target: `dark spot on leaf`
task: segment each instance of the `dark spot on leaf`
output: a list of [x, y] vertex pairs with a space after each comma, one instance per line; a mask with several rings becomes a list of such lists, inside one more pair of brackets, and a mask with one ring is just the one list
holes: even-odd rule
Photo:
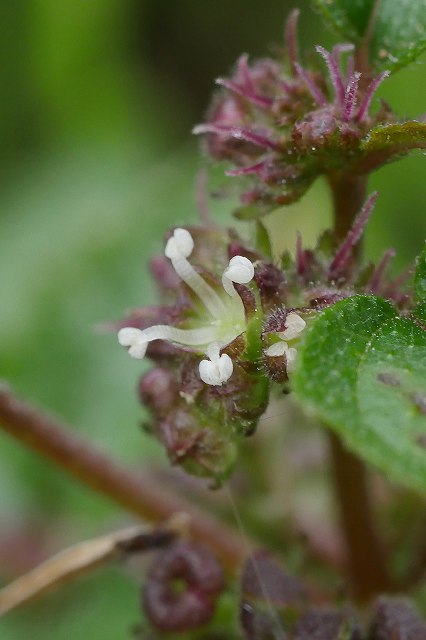
[[389, 386], [394, 387], [400, 387], [401, 383], [399, 379], [392, 373], [388, 372], [382, 372], [384, 373], [379, 373], [377, 376], [377, 380]]
[[414, 404], [419, 412], [423, 415], [426, 415], [426, 396], [421, 394], [422, 393], [414, 393], [411, 395], [411, 399]]

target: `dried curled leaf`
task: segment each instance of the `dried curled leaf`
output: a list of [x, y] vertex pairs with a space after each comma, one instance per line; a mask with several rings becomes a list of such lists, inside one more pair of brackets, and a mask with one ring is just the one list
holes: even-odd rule
[[172, 530], [159, 530], [155, 532], [148, 532], [140, 527], [130, 527], [104, 536], [82, 542], [57, 554], [1, 590], [0, 591], [0, 616], [80, 576], [109, 561], [117, 559], [125, 553], [138, 551], [155, 546], [160, 546], [172, 540], [175, 534]]

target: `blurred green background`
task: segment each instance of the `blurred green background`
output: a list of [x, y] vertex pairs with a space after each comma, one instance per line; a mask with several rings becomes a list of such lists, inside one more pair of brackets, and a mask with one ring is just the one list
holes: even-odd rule
[[[215, 76], [226, 73], [242, 50], [257, 56], [268, 53], [268, 44], [280, 42], [285, 14], [295, 5], [302, 7], [301, 40], [305, 45], [334, 42], [307, 4], [274, 0], [218, 0], [214, 2], [150, 0], [25, 0], [0, 3], [2, 101], [0, 105], [0, 276], [2, 299], [0, 318], [0, 374], [24, 396], [57, 414], [130, 466], [142, 467], [164, 459], [158, 446], [138, 431], [141, 414], [133, 391], [142, 366], [118, 348], [115, 336], [96, 333], [93, 328], [103, 321], [121, 317], [124, 309], [156, 300], [146, 263], [150, 255], [162, 250], [164, 233], [171, 224], [182, 224], [196, 220], [194, 179], [202, 163], [190, 127], [203, 119]], [[133, 522], [132, 517], [72, 481], [0, 432], [0, 583], [5, 583], [64, 546]], [[124, 639], [138, 616], [136, 580], [119, 569], [100, 572], [0, 621], [0, 640]], [[389, 244], [398, 250], [398, 266], [407, 265], [422, 246], [425, 233], [420, 156], [382, 169], [370, 182], [381, 194], [368, 236], [366, 252], [374, 258]], [[320, 182], [302, 202], [270, 221], [285, 243], [291, 246], [298, 228], [310, 242], [329, 219], [328, 195]], [[424, 59], [385, 83], [380, 93], [404, 116], [414, 116], [424, 109]], [[229, 203], [214, 202], [212, 212], [225, 221]]]

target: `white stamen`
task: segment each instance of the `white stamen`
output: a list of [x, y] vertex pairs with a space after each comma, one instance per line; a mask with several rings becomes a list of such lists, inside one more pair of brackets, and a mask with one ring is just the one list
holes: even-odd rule
[[231, 296], [236, 296], [237, 293], [232, 283], [234, 282], [240, 284], [246, 284], [252, 280], [254, 276], [254, 267], [251, 261], [245, 257], [237, 255], [230, 260], [228, 266], [223, 273], [222, 280], [223, 286], [226, 292]]
[[283, 340], [292, 340], [298, 336], [306, 327], [306, 323], [298, 314], [294, 312], [290, 312], [286, 317], [285, 326], [286, 327], [284, 331], [278, 333], [279, 337]]
[[190, 256], [194, 247], [194, 242], [190, 233], [185, 229], [177, 228], [167, 242], [165, 249], [165, 254], [167, 258], [172, 259], [179, 257], [184, 257], [186, 258]]
[[173, 236], [167, 242], [165, 250], [165, 254], [171, 261], [176, 272], [179, 276], [196, 294], [201, 300], [214, 318], [219, 318], [226, 314], [226, 310], [222, 301], [218, 295], [210, 285], [208, 285], [187, 259], [193, 250], [194, 244], [193, 238], [187, 230], [178, 228], [174, 232]]
[[283, 356], [286, 352], [288, 349], [288, 344], [282, 341], [280, 341], [273, 344], [264, 351], [265, 355], [269, 357], [276, 357]]
[[118, 333], [118, 340], [121, 346], [129, 347], [128, 352], [131, 356], [137, 359], [143, 359], [145, 355], [147, 347], [147, 341], [143, 338], [142, 331], [136, 328], [127, 327], [121, 329]]
[[289, 348], [287, 342], [281, 341], [273, 344], [264, 351], [265, 355], [269, 357], [279, 357], [285, 355], [286, 361], [286, 367], [288, 372], [294, 371], [296, 358], [297, 358], [297, 350], [291, 347]]
[[124, 328], [119, 331], [118, 336], [119, 343], [123, 346], [129, 347], [128, 352], [133, 358], [141, 359], [145, 356], [148, 343], [158, 339], [189, 346], [200, 346], [205, 345], [215, 339], [217, 332], [216, 328], [212, 326], [202, 327], [195, 329], [190, 329], [186, 330], [166, 325], [155, 325], [142, 330], [129, 327]]
[[295, 365], [297, 357], [297, 350], [294, 348], [290, 347], [285, 353], [286, 357], [286, 364], [287, 372], [293, 372], [295, 368]]
[[202, 381], [209, 385], [220, 386], [229, 380], [233, 372], [233, 363], [230, 357], [226, 354], [220, 355], [219, 346], [217, 343], [212, 343], [207, 350], [207, 354], [210, 359], [208, 360], [202, 360], [199, 364], [199, 373]]
[[141, 338], [148, 342], [159, 339], [177, 343], [189, 346], [199, 346], [207, 344], [217, 336], [217, 331], [216, 327], [212, 326], [201, 327], [196, 329], [181, 329], [167, 325], [155, 325], [144, 329], [141, 333]]

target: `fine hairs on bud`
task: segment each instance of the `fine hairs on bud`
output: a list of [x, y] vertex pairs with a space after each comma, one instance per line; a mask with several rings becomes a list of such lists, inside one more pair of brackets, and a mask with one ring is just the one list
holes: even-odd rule
[[296, 338], [306, 327], [306, 322], [298, 314], [294, 312], [290, 312], [287, 316], [285, 322], [285, 327], [284, 331], [278, 333], [279, 337], [285, 340], [292, 340]]

